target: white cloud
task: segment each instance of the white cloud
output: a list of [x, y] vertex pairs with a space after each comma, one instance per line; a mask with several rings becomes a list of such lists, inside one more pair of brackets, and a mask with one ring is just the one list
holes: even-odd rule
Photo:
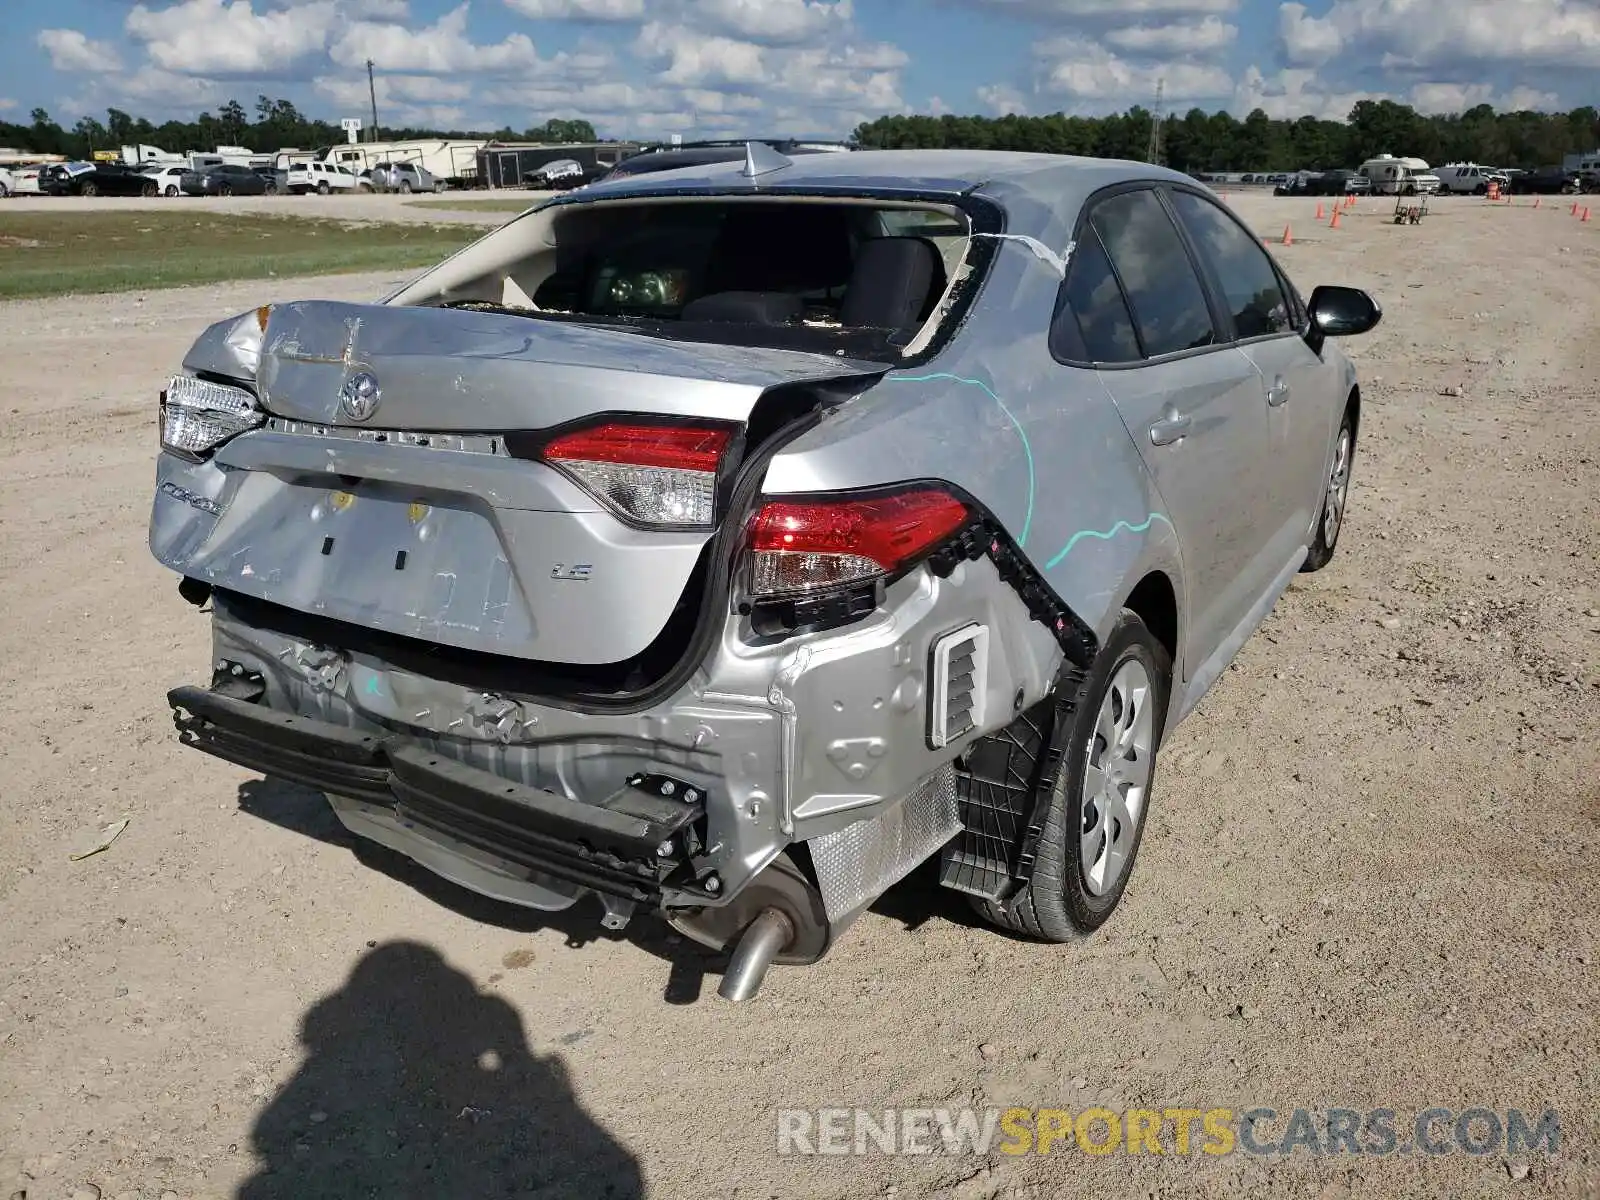
[[975, 91], [981, 103], [997, 116], [1002, 116], [1012, 114], [1025, 116], [1028, 112], [1027, 100], [1018, 89], [1008, 84], [1001, 83], [980, 86]]
[[505, 0], [506, 5], [513, 10], [533, 19], [556, 20], [603, 23], [641, 20], [645, 13], [645, 0]]
[[1337, 55], [1382, 50], [1393, 66], [1420, 69], [1446, 67], [1458, 71], [1470, 64], [1512, 64], [1525, 71], [1539, 67], [1600, 68], [1600, 7], [1591, 0], [1456, 0], [1452, 3], [1419, 3], [1415, 0], [1336, 0], [1323, 17], [1311, 17], [1300, 3], [1283, 4], [1280, 13], [1280, 30], [1285, 52], [1292, 63], [1320, 63]]
[[137, 3], [124, 21], [128, 34], [145, 45], [151, 64], [168, 71], [197, 76], [271, 75], [324, 48], [339, 10], [333, 0], [323, 0], [257, 13], [249, 0], [184, 0], [162, 9], [152, 9]]
[[1559, 94], [1525, 86], [1519, 86], [1513, 88], [1500, 98], [1498, 107], [1505, 111], [1556, 111], [1560, 104]]
[[443, 14], [433, 25], [414, 30], [393, 24], [364, 21], [352, 23], [337, 36], [329, 50], [334, 63], [352, 68], [362, 66], [369, 57], [384, 71], [448, 74], [456, 71], [505, 72], [534, 67], [539, 62], [534, 43], [524, 34], [514, 32], [496, 44], [480, 45], [470, 41], [466, 33], [469, 5], [465, 3]]
[[0, 112], [8, 112], [14, 110], [19, 107], [18, 103], [15, 99], [7, 97], [0, 97]]
[[1238, 9], [1241, 0], [967, 0], [974, 6], [1013, 13], [1017, 15], [1044, 20], [1059, 20], [1063, 18], [1113, 18], [1117, 19], [1214, 14], [1227, 15]]
[[1178, 21], [1155, 25], [1135, 25], [1110, 30], [1103, 39], [1115, 49], [1134, 54], [1166, 56], [1183, 54], [1192, 55], [1207, 55], [1226, 48], [1236, 40], [1238, 30], [1235, 25], [1224, 22], [1214, 14], [1197, 21]]
[[833, 30], [847, 28], [853, 16], [853, 0], [698, 0], [687, 13], [695, 23], [711, 31], [766, 44], [795, 44], [814, 41]]
[[698, 86], [729, 84], [753, 85], [763, 82], [767, 74], [762, 47], [750, 42], [721, 37], [706, 37], [680, 24], [654, 21], [642, 26], [633, 48], [642, 58], [664, 64], [660, 79], [667, 83]]
[[1258, 108], [1274, 119], [1292, 119], [1307, 115], [1326, 120], [1345, 121], [1357, 101], [1394, 99], [1384, 93], [1356, 90], [1335, 91], [1327, 88], [1312, 70], [1301, 68], [1284, 69], [1269, 77], [1253, 64], [1244, 73], [1233, 93], [1232, 110], [1241, 116]]
[[114, 46], [108, 43], [92, 40], [80, 31], [71, 29], [43, 29], [36, 34], [36, 43], [49, 54], [52, 67], [58, 71], [69, 72], [120, 71], [122, 65]]
[[1100, 45], [1068, 36], [1045, 41], [1037, 50], [1041, 66], [1040, 91], [1072, 97], [1102, 108], [1108, 103], [1151, 103], [1158, 83], [1162, 84], [1168, 103], [1228, 96], [1235, 90], [1233, 74], [1220, 66], [1185, 61], [1133, 63]]

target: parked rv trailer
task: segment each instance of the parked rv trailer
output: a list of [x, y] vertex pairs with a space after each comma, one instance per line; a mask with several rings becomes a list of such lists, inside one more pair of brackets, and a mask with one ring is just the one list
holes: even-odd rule
[[457, 187], [473, 186], [476, 182], [479, 150], [486, 144], [482, 141], [432, 139], [401, 142], [381, 142], [340, 144], [329, 148], [321, 155], [324, 161], [344, 167], [357, 175], [373, 167], [388, 163], [412, 163], [425, 170], [440, 184]]

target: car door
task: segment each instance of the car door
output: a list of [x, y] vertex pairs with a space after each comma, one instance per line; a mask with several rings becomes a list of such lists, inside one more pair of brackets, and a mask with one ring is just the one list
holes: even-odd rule
[[1267, 446], [1263, 472], [1270, 493], [1260, 519], [1272, 525], [1271, 551], [1281, 562], [1306, 543], [1323, 499], [1328, 458], [1343, 406], [1339, 375], [1314, 352], [1304, 335], [1306, 319], [1297, 296], [1258, 240], [1222, 205], [1197, 192], [1175, 188], [1171, 193], [1172, 206], [1198, 252], [1214, 291], [1225, 303], [1236, 343], [1261, 374]]
[[1063, 308], [1074, 311], [1083, 360], [1098, 370], [1158, 489], [1184, 556], [1185, 666], [1191, 671], [1225, 641], [1269, 581], [1256, 515], [1264, 500], [1265, 421], [1259, 375], [1253, 364], [1224, 338], [1191, 256], [1158, 193], [1149, 186], [1107, 192], [1094, 199], [1080, 227], [1063, 293]]

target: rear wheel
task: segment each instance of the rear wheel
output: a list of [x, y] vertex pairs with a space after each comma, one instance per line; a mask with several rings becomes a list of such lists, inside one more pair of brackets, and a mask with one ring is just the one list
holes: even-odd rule
[[411, 183], [407, 179], [402, 179], [399, 185], [399, 191], [403, 194], [410, 194], [413, 190]]
[[96, 196], [98, 193], [98, 188], [96, 184], [91, 181], [83, 183], [81, 190], [81, 194], [85, 196]]
[[1316, 533], [1306, 559], [1301, 568], [1302, 572], [1313, 572], [1321, 569], [1332, 559], [1347, 509], [1354, 449], [1354, 432], [1351, 417], [1348, 410], [1341, 423], [1324, 492], [1323, 506], [1317, 522]]
[[159, 194], [159, 188], [154, 182], [150, 182], [143, 185], [141, 189], [141, 195], [148, 198], [155, 197]]
[[317, 188], [318, 194], [325, 196], [329, 194], [331, 190], [329, 185], [325, 180], [318, 183]]
[[1072, 694], [1059, 696], [1051, 744], [1063, 751], [1061, 767], [1048, 795], [1038, 797], [1045, 810], [1031, 881], [1003, 904], [981, 899], [973, 901], [978, 912], [996, 926], [1047, 941], [1064, 942], [1101, 927], [1119, 904], [1136, 860], [1148, 811], [1157, 752], [1169, 700], [1172, 667], [1170, 657], [1137, 614], [1124, 609], [1087, 673], [1069, 672], [1060, 685]]
[[225, 197], [230, 197], [234, 194], [232, 186], [228, 184], [222, 184], [218, 190], [218, 195]]

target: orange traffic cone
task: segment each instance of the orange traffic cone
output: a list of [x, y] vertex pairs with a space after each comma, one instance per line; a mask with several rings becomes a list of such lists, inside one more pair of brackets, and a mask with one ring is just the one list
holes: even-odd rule
[[1570, 215], [1576, 216], [1578, 212], [1578, 204], [1575, 200], [1571, 206]]
[[1333, 211], [1331, 219], [1329, 223], [1329, 228], [1339, 228], [1341, 223], [1341, 210], [1336, 207]]
[[1324, 219], [1326, 214], [1325, 213], [1323, 204], [1319, 201], [1316, 211], [1315, 218], [1316, 220], [1320, 221]]
[[1541, 207], [1541, 197], [1536, 196], [1534, 202], [1532, 206], [1535, 210]]
[[1345, 207], [1354, 207], [1356, 203], [1357, 197], [1355, 193], [1349, 193], [1346, 198]]
[[1282, 237], [1281, 245], [1288, 246], [1293, 244], [1290, 226], [1286, 224]]
[[1584, 206], [1582, 213], [1581, 222], [1586, 223], [1590, 221], [1590, 210], [1588, 206]]

